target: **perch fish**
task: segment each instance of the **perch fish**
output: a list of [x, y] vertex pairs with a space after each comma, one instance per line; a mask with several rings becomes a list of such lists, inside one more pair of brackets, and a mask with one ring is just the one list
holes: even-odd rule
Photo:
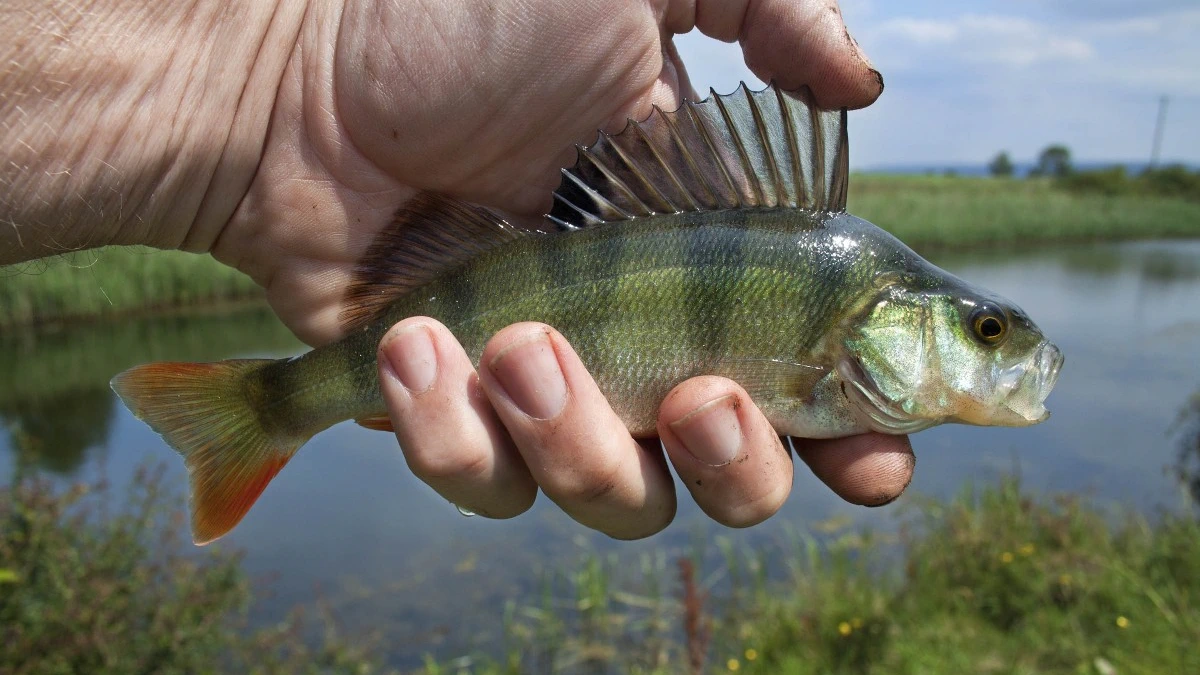
[[387, 429], [376, 369], [376, 346], [389, 327], [408, 316], [427, 315], [446, 324], [476, 363], [490, 335], [517, 321], [541, 321], [565, 334], [622, 420], [636, 436], [654, 436], [658, 405], [674, 385], [699, 374], [717, 374], [740, 382], [780, 434], [824, 439], [874, 431], [903, 435], [946, 422], [1015, 426], [1032, 425], [1048, 417], [1044, 403], [1058, 376], [1063, 356], [1021, 309], [995, 294], [973, 286], [927, 262], [892, 235], [845, 212], [848, 177], [846, 112], [819, 109], [809, 89], [789, 94], [772, 87], [755, 92], [745, 88], [662, 112], [579, 149], [576, 165], [565, 171], [543, 228], [518, 228], [487, 209], [426, 192], [405, 205], [369, 248], [347, 295], [343, 339], [290, 359], [148, 364], [118, 374], [111, 384], [124, 403], [182, 455], [189, 471], [193, 539], [202, 545], [231, 531], [297, 450], [313, 435], [345, 419]]

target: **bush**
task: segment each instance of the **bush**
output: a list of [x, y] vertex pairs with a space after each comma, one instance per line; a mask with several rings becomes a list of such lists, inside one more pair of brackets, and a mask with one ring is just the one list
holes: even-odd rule
[[80, 485], [62, 491], [39, 477], [20, 479], [0, 492], [0, 641], [0, 672], [17, 675], [72, 673], [369, 673], [378, 668], [363, 650], [340, 641], [326, 613], [324, 644], [312, 648], [299, 612], [270, 630], [248, 631], [245, 618], [252, 596], [237, 555], [218, 548], [195, 553], [184, 540], [182, 508], [160, 490], [160, 471], [141, 470], [137, 474], [123, 502], [115, 506], [103, 485]]
[[1148, 169], [1138, 177], [1138, 182], [1142, 184], [1147, 192], [1160, 196], [1184, 198], [1200, 201], [1200, 172], [1190, 172], [1180, 164], [1159, 169], [1153, 168]]
[[1062, 188], [1075, 192], [1101, 194], [1111, 196], [1133, 193], [1135, 187], [1129, 178], [1124, 167], [1120, 166], [1115, 166], [1100, 170], [1075, 172], [1059, 179], [1057, 184]]
[[1097, 170], [1072, 173], [1059, 178], [1055, 183], [1061, 188], [1078, 193], [1100, 194], [1109, 196], [1128, 195], [1147, 197], [1184, 199], [1200, 201], [1200, 172], [1191, 172], [1182, 166], [1176, 165], [1162, 168], [1149, 168], [1134, 178], [1129, 176], [1124, 167], [1118, 166]]

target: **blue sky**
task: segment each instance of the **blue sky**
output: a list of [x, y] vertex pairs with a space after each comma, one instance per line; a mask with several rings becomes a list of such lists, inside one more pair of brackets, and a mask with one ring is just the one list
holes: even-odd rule
[[[1147, 161], [1160, 95], [1170, 97], [1161, 158], [1200, 165], [1200, 3], [1196, 0], [1009, 0], [1002, 2], [927, 0], [842, 0], [841, 5], [851, 31], [885, 78], [886, 91], [874, 106], [851, 114], [851, 163], [858, 168], [894, 165], [984, 163], [1003, 148], [1017, 161], [1030, 160], [1049, 143], [1066, 143], [1078, 161]], [[757, 83], [743, 64], [740, 48], [692, 34], [678, 38], [680, 51], [698, 90], [730, 91], [741, 79]]]

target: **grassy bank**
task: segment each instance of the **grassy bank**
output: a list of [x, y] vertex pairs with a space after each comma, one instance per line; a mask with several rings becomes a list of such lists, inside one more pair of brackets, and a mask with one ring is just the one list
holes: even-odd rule
[[364, 648], [370, 641], [357, 635], [353, 645], [339, 635], [328, 613], [319, 613], [315, 621], [296, 612], [274, 625], [258, 629], [248, 629], [245, 617], [253, 595], [236, 553], [218, 547], [197, 556], [185, 536], [182, 497], [162, 491], [159, 471], [139, 471], [126, 494], [112, 494], [104, 485], [80, 485], [63, 490], [35, 477], [15, 480], [12, 486], [0, 488], [0, 654], [0, 674], [33, 675], [68, 673], [123, 675], [130, 673], [255, 673], [259, 674], [366, 675], [379, 672]]
[[1134, 192], [1108, 193], [1068, 189], [1049, 179], [1033, 180], [992, 179], [940, 176], [855, 175], [851, 180], [849, 211], [885, 228], [918, 250], [991, 246], [1020, 247], [1056, 242], [1200, 236], [1200, 201], [1177, 197], [1159, 197]]
[[[1167, 237], [1200, 236], [1200, 201], [1184, 196], [1164, 196], [1140, 191], [1132, 178], [1116, 189], [1107, 183], [1096, 189], [1051, 181], [947, 177], [858, 175], [851, 180], [850, 211], [885, 228], [918, 250], [993, 246], [1029, 246], [1051, 242]], [[204, 256], [136, 248], [110, 248], [0, 269], [0, 326], [128, 314], [161, 308], [195, 307], [262, 297], [260, 289], [247, 277]]]
[[[588, 553], [545, 576], [539, 593], [513, 598], [503, 621], [506, 646], [496, 653], [429, 661], [420, 672], [489, 675], [527, 673], [825, 673], [936, 674], [981, 673], [1200, 673], [1200, 521], [1190, 514], [1160, 516], [1153, 521], [1098, 508], [1078, 499], [1031, 496], [1010, 479], [947, 501], [915, 501], [897, 535], [873, 535], [836, 522], [821, 523], [772, 547], [737, 548], [728, 537], [698, 538], [691, 554], [674, 560], [665, 550], [642, 555], [639, 563]], [[255, 596], [234, 554], [218, 545], [196, 556], [183, 539], [182, 499], [162, 491], [154, 473], [141, 472], [121, 500], [95, 485], [60, 490], [32, 477], [0, 490], [0, 613], [0, 671], [19, 673], [70, 672], [385, 672], [376, 651], [381, 642], [406, 636], [343, 634], [328, 615], [305, 628], [296, 616], [266, 629], [251, 629], [244, 617]]]
[[136, 247], [110, 247], [0, 268], [0, 326], [61, 322], [75, 319], [125, 315], [172, 308], [206, 306], [251, 300], [262, 300], [262, 290], [242, 273], [218, 263], [209, 256]]
[[508, 621], [509, 649], [502, 658], [461, 659], [449, 664], [429, 663], [426, 674], [471, 672], [491, 675], [526, 672], [870, 674], [1049, 673], [1200, 673], [1200, 523], [1193, 516], [1169, 515], [1150, 522], [1137, 516], [1108, 513], [1075, 498], [1033, 497], [1010, 480], [942, 502], [929, 501], [912, 509], [900, 535], [883, 536], [826, 525], [775, 550], [738, 551], [722, 538], [709, 544], [722, 551], [719, 564], [707, 567], [684, 558], [676, 575], [659, 561], [643, 563], [636, 583], [628, 582], [631, 565], [592, 556], [561, 577], [569, 592], [513, 608]]

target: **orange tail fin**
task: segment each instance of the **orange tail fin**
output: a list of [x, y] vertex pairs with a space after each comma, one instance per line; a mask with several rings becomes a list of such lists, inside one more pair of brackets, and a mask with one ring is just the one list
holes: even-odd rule
[[197, 545], [207, 544], [226, 534], [241, 520], [271, 481], [308, 437], [280, 437], [264, 428], [254, 402], [262, 399], [259, 374], [271, 360], [231, 360], [213, 363], [153, 363], [135, 367], [114, 377], [110, 384], [134, 415], [148, 424], [182, 456], [189, 473], [192, 536]]

